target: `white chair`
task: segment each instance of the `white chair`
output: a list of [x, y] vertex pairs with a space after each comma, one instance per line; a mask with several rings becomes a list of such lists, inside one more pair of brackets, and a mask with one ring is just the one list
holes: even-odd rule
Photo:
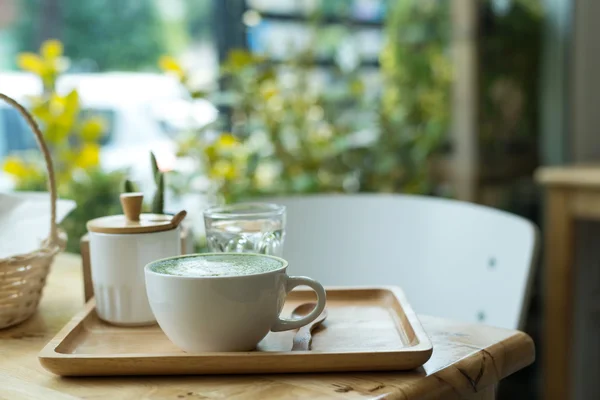
[[272, 198], [267, 200], [287, 206], [287, 233], [283, 256], [291, 263], [288, 272], [293, 275], [306, 275], [318, 280], [325, 285], [398, 285], [402, 287], [416, 312], [470, 322], [481, 322], [491, 325], [515, 329], [523, 326], [532, 275], [532, 267], [537, 253], [538, 233], [536, 226], [524, 218], [490, 208], [462, 202], [431, 197], [400, 195], [316, 195], [301, 197]]

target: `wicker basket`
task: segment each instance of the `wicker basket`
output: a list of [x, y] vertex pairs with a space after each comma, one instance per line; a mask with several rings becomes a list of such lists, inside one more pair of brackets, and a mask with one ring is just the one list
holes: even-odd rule
[[10, 97], [0, 93], [0, 98], [18, 110], [21, 115], [25, 118], [29, 126], [35, 134], [37, 143], [44, 156], [48, 174], [48, 183], [51, 199], [51, 225], [49, 238], [42, 243], [42, 247], [27, 254], [16, 255], [0, 260], [0, 329], [20, 323], [30, 317], [37, 309], [51, 264], [55, 255], [64, 248], [65, 243], [64, 236], [60, 235], [56, 223], [56, 203], [57, 199], [54, 172], [49, 150], [37, 125], [26, 109]]

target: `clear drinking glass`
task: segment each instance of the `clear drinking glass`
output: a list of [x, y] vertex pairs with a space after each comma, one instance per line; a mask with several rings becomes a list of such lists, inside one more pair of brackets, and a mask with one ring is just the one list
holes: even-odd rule
[[207, 243], [211, 252], [236, 252], [257, 253], [278, 256], [282, 255], [285, 236], [285, 206], [267, 203], [241, 203], [232, 205], [212, 207], [204, 211], [204, 217]]

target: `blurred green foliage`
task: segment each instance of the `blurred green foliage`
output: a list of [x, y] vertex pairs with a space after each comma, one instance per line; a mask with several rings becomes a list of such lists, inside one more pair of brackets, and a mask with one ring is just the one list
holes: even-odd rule
[[378, 140], [365, 156], [371, 159], [372, 167], [366, 171], [364, 190], [429, 194], [434, 190], [431, 169], [432, 158], [438, 153], [449, 132], [451, 113], [451, 102], [452, 64], [449, 52], [451, 33], [450, 2], [430, 0], [395, 1], [386, 16], [384, 47], [380, 56], [383, 90], [378, 112], [378, 130], [380, 134]]
[[[448, 130], [450, 111], [449, 99], [452, 76], [449, 54], [450, 26], [448, 2], [410, 0], [393, 3], [385, 23], [385, 46], [381, 54], [382, 89], [374, 95], [366, 90], [358, 67], [334, 66], [329, 77], [319, 81], [315, 66], [319, 37], [317, 29], [305, 50], [276, 65], [266, 58], [243, 50], [232, 50], [221, 68], [221, 90], [206, 96], [212, 101], [228, 111], [221, 121], [198, 132], [189, 132], [181, 137], [180, 154], [200, 161], [199, 173], [208, 175], [226, 202], [265, 195], [324, 192], [354, 192], [361, 191], [386, 192], [430, 193], [435, 189], [429, 169], [432, 159], [439, 150]], [[186, 85], [188, 74], [173, 58], [164, 57], [159, 61], [162, 69], [176, 75]]]
[[164, 34], [157, 12], [154, 0], [140, 0], [132, 1], [110, 0], [61, 1], [37, 0], [18, 0], [19, 12], [18, 25], [15, 31], [18, 51], [33, 51], [39, 43], [39, 38], [58, 37], [63, 41], [66, 52], [78, 69], [103, 71], [110, 70], [136, 70], [153, 68], [157, 57], [166, 50], [163, 40]]
[[79, 241], [82, 236], [87, 233], [86, 222], [92, 219], [109, 215], [122, 214], [122, 211], [119, 198], [120, 192], [120, 187], [127, 173], [118, 171], [108, 173], [98, 169], [94, 169], [74, 177], [65, 192], [61, 193], [61, 197], [71, 199], [76, 202], [77, 208], [68, 215], [63, 221], [61, 226], [68, 235], [67, 251], [75, 253], [79, 253]]
[[[342, 192], [349, 179], [353, 179], [354, 170], [347, 162], [346, 156], [354, 146], [351, 136], [360, 125], [352, 106], [360, 102], [363, 89], [362, 83], [356, 79], [346, 79], [324, 91], [312, 84], [310, 77], [310, 53], [287, 61], [280, 65], [280, 74], [267, 59], [242, 50], [233, 50], [222, 67], [222, 77], [225, 87], [223, 91], [211, 94], [210, 99], [231, 109], [230, 118], [200, 132], [191, 132], [181, 138], [180, 155], [192, 156], [205, 162], [204, 170], [216, 185], [220, 193], [227, 201], [272, 194], [319, 192]], [[223, 129], [218, 135], [214, 135], [216, 128]]]
[[506, 10], [497, 10], [490, 0], [481, 3], [482, 23], [480, 41], [480, 95], [482, 102], [479, 132], [483, 144], [490, 154], [503, 155], [505, 150], [497, 147], [505, 147], [507, 141], [529, 142], [535, 148], [538, 129], [538, 108], [539, 82], [543, 28], [543, 8], [540, 0], [514, 0]]
[[187, 30], [192, 38], [198, 39], [202, 38], [206, 39], [210, 36], [212, 27], [207, 21], [212, 21], [212, 1], [184, 0], [186, 13], [185, 14], [185, 21]]

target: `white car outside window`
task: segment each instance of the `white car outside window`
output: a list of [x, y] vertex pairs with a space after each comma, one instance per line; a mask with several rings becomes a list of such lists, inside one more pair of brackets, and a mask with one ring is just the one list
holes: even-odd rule
[[[129, 167], [131, 179], [140, 183], [143, 190], [148, 192], [153, 190], [153, 179], [151, 171], [149, 154], [152, 150], [157, 158], [160, 168], [164, 170], [177, 169], [176, 144], [170, 131], [202, 126], [215, 120], [217, 116], [216, 107], [204, 100], [192, 100], [179, 82], [173, 77], [159, 74], [137, 73], [68, 74], [61, 77], [57, 83], [57, 89], [62, 95], [73, 89], [77, 89], [84, 112], [98, 115], [104, 118], [108, 126], [107, 136], [102, 140], [101, 166], [108, 171]], [[39, 94], [42, 89], [40, 79], [28, 73], [0, 73], [0, 90], [26, 105], [28, 96]], [[11, 119], [11, 112], [6, 104], [0, 102], [0, 159], [14, 150], [23, 150], [22, 146], [14, 147], [15, 137], [24, 138], [24, 143], [33, 148], [35, 144], [32, 134], [26, 130], [24, 123], [19, 126], [12, 122], [9, 127], [7, 120]], [[6, 184], [0, 180], [0, 185]]]

